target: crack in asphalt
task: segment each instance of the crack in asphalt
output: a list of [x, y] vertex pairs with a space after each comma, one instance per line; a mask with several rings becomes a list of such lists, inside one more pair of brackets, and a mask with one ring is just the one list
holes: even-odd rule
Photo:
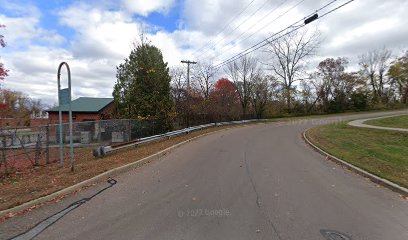
[[103, 188], [89, 197], [84, 198], [72, 203], [62, 210], [50, 216], [38, 223], [33, 227], [20, 234], [16, 236], [11, 238], [10, 240], [30, 240], [34, 238], [51, 226], [70, 212], [74, 210], [82, 205], [87, 202], [88, 202], [98, 195], [110, 188], [114, 186], [117, 182], [115, 179], [109, 178], [107, 182], [109, 183], [109, 185]]
[[249, 169], [249, 167], [246, 155], [246, 151], [244, 151], [244, 159], [246, 172], [249, 179], [251, 183], [252, 188], [256, 196], [256, 204], [259, 210], [270, 226], [275, 233], [278, 238], [278, 239], [282, 240], [282, 239], [276, 227], [264, 211], [263, 212], [262, 206], [260, 201], [260, 197], [255, 185], [255, 183]]

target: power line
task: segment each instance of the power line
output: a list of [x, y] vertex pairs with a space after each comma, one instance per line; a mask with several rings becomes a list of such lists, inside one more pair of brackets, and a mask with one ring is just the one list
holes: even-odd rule
[[342, 7], [343, 7], [348, 4], [354, 1], [355, 0], [350, 0], [348, 1], [343, 4], [342, 4], [335, 8], [325, 13], [318, 18], [322, 18], [327, 15], [337, 10]]
[[[271, 42], [275, 41], [301, 28], [307, 25], [303, 24], [296, 26], [299, 22], [304, 21], [306, 22], [305, 19], [309, 19], [313, 18], [313, 20], [320, 19], [327, 15], [344, 6], [354, 1], [355, 0], [350, 0], [327, 12], [318, 17], [316, 13], [321, 10], [325, 8], [336, 1], [338, 0], [333, 0], [333, 1], [320, 8], [313, 13], [308, 15], [306, 18], [301, 19], [278, 32], [270, 36], [264, 40], [259, 42], [258, 43], [228, 59], [214, 66], [216, 70], [236, 60], [265, 46]], [[293, 29], [290, 31], [273, 39], [272, 38], [291, 28]]]
[[[225, 35], [227, 36], [232, 33], [236, 30], [251, 18], [258, 12], [267, 4], [269, 0], [266, 0], [259, 8], [243, 21], [237, 26], [226, 34]], [[225, 37], [225, 36], [219, 40], [212, 45], [204, 49], [209, 49], [205, 51], [200, 55], [194, 55], [198, 58], [204, 54], [209, 51], [227, 37]]]
[[[245, 38], [245, 39], [238, 41], [241, 42], [248, 39], [250, 37], [254, 35], [268, 25], [274, 22], [278, 19], [282, 17], [292, 10], [294, 8], [298, 6], [306, 0], [301, 0], [293, 6], [277, 17], [268, 23], [263, 26], [263, 27], [259, 29], [255, 32]], [[317, 12], [325, 8], [326, 8], [338, 0], [333, 0], [321, 7], [317, 10], [315, 11]], [[234, 47], [235, 46], [231, 46], [225, 51], [228, 51]], [[212, 57], [211, 61], [215, 59], [216, 57]], [[244, 32], [239, 35], [241, 36], [246, 32]], [[223, 46], [221, 50], [225, 48], [226, 46]], [[237, 38], [230, 42], [231, 43], [237, 39]], [[312, 16], [310, 15], [305, 18]], [[302, 21], [301, 19], [299, 22]], [[253, 26], [256, 25], [255, 23]], [[218, 57], [217, 55], [217, 59]]]
[[[286, 30], [293, 27], [296, 27], [297, 24], [307, 18], [311, 17], [314, 13], [311, 13], [304, 18], [299, 20], [286, 28], [276, 33], [271, 35], [271, 36], [256, 44], [249, 48], [244, 51], [242, 52], [244, 52], [251, 49], [252, 48], [257, 46], [263, 42], [269, 41], [267, 40], [271, 38], [272, 38], [277, 35]], [[325, 8], [326, 8], [338, 0], [332, 0], [332, 1], [326, 4], [315, 11], [315, 13], [324, 9]]]
[[[236, 44], [240, 43], [246, 40], [254, 35], [266, 27], [266, 26], [271, 24], [277, 20], [285, 15], [293, 9], [298, 6], [306, 0], [300, 0], [300, 1], [280, 15], [275, 18], [271, 21], [270, 21], [265, 24], [260, 28], [259, 29], [243, 39], [237, 42]], [[242, 32], [240, 35], [233, 40], [228, 43], [226, 46], [222, 47], [219, 51], [221, 51], [228, 46], [228, 44], [230, 44], [246, 33], [247, 32]], [[268, 16], [280, 7], [285, 1], [283, 1], [278, 7], [268, 13], [266, 17]], [[228, 51], [231, 50], [234, 46], [230, 46], [224, 51]], [[250, 29], [260, 23], [255, 23], [248, 29]], [[215, 57], [214, 56], [211, 60], [211, 61], [214, 60]]]
[[[230, 20], [221, 30], [217, 33], [215, 38], [216, 38], [237, 18], [244, 12], [248, 9], [248, 7], [256, 0], [252, 0], [240, 13], [236, 15], [232, 18]], [[208, 48], [206, 47], [213, 43], [210, 42], [212, 41], [209, 41], [208, 44], [205, 45], [199, 49], [193, 52], [192, 55], [194, 55], [198, 52], [202, 50]]]
[[[259, 44], [265, 41], [266, 41], [266, 43], [256, 47], [256, 48], [253, 49], [249, 48], [242, 52], [234, 56], [215, 66], [214, 68], [217, 70], [222, 67], [232, 62], [257, 50], [265, 46], [271, 42], [275, 41], [301, 28], [305, 26], [306, 25], [301, 25], [299, 26], [293, 26], [294, 28], [288, 32], [278, 37], [271, 40], [270, 41], [268, 37], [268, 40], [264, 40], [261, 42]], [[270, 37], [272, 37], [288, 29], [289, 29], [289, 27], [283, 30], [279, 31], [279, 33], [272, 36]]]
[[[276, 33], [262, 41], [234, 56], [215, 66], [213, 67], [217, 70], [222, 67], [240, 58], [261, 48], [265, 46], [271, 42], [275, 41], [307, 25], [305, 24], [294, 26], [299, 22], [303, 20], [304, 19], [302, 19], [289, 26], [282, 30], [277, 33]], [[325, 13], [321, 16], [319, 18], [316, 13], [312, 15], [311, 13], [308, 18], [308, 19], [312, 19], [313, 18], [314, 19], [308, 22], [308, 23], [314, 20], [323, 18], [323, 17], [348, 4], [354, 1], [355, 0], [350, 0], [345, 3]], [[270, 40], [273, 37], [289, 29], [289, 28], [293, 28], [292, 30], [274, 39]], [[267, 42], [263, 44], [262, 45], [263, 42]], [[316, 12], [319, 11], [318, 9]], [[306, 24], [306, 19], [305, 22]]]

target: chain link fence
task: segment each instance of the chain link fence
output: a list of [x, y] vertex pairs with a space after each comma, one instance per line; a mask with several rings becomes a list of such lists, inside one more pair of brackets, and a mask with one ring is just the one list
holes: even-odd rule
[[[13, 172], [20, 172], [32, 167], [48, 164], [58, 164], [60, 156], [60, 137], [59, 124], [51, 124], [49, 125], [26, 128], [6, 128], [0, 129], [0, 176], [6, 174]], [[154, 120], [141, 120], [119, 119], [117, 120], [105, 120], [82, 122], [75, 122], [72, 126], [73, 140], [75, 158], [79, 157], [83, 154], [92, 156], [92, 150], [98, 146], [115, 145], [125, 144], [141, 138], [152, 136], [160, 133], [155, 127], [156, 125]], [[69, 124], [65, 122], [62, 126], [63, 155], [65, 160], [69, 158]]]
[[[173, 132], [166, 132], [160, 127], [160, 123], [153, 120], [114, 119], [112, 120], [106, 120], [79, 122], [74, 122], [72, 126], [72, 135], [74, 151], [74, 158], [86, 161], [94, 158], [94, 156], [101, 156], [99, 151], [103, 151], [105, 145], [109, 148], [119, 149], [125, 146], [142, 143], [177, 135], [183, 134], [213, 126], [219, 126], [229, 124], [239, 124], [249, 122], [255, 120], [248, 120], [213, 123], [184, 128], [184, 123], [176, 120], [173, 124]], [[6, 128], [0, 129], [0, 177], [13, 173], [20, 174], [33, 169], [37, 166], [59, 164], [60, 158], [60, 124], [50, 124], [44, 126], [21, 128]], [[63, 157], [66, 165], [69, 161], [70, 143], [69, 124], [65, 122], [62, 126], [62, 131]]]

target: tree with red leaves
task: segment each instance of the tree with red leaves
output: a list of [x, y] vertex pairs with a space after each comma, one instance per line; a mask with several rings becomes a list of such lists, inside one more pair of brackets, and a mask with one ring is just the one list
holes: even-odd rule
[[212, 103], [212, 110], [214, 114], [218, 116], [218, 118], [227, 120], [232, 119], [235, 117], [239, 117], [240, 111], [239, 100], [239, 96], [236, 89], [234, 83], [229, 80], [225, 78], [221, 78], [215, 83], [210, 95], [210, 99]]
[[237, 96], [236, 89], [233, 83], [229, 80], [225, 78], [221, 78], [215, 83], [213, 93], [219, 96], [224, 97], [236, 98]]
[[[0, 62], [0, 80], [2, 80], [7, 76], [8, 76], [7, 72], [9, 71], [5, 69], [3, 63]], [[4, 40], [4, 36], [0, 34], [0, 45], [1, 47], [5, 47], [6, 46], [6, 42]], [[0, 28], [4, 28], [6, 26], [1, 24], [0, 23]]]

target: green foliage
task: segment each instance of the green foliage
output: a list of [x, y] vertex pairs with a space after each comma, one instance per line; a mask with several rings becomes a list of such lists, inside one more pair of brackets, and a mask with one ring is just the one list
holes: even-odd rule
[[327, 113], [337, 113], [344, 112], [346, 108], [346, 106], [344, 105], [346, 98], [344, 93], [342, 92], [338, 92], [339, 91], [335, 90], [336, 93], [333, 98], [329, 101]]
[[[319, 63], [317, 69], [318, 71], [313, 75], [316, 79], [315, 80], [316, 91], [324, 112], [333, 113], [343, 112], [350, 109], [359, 110], [360, 108], [364, 108], [367, 106], [360, 106], [365, 104], [365, 100], [363, 95], [356, 95], [354, 89], [360, 85], [365, 85], [358, 77], [357, 73], [349, 73], [345, 71], [348, 63], [348, 60], [344, 58], [328, 58]], [[359, 106], [352, 106], [357, 103]]]
[[401, 102], [405, 103], [404, 104], [408, 103], [408, 51], [407, 51], [404, 56], [401, 57], [394, 61], [390, 67], [387, 74], [392, 81], [393, 84], [397, 86], [397, 89], [401, 97]]
[[145, 118], [154, 119], [156, 123], [155, 126], [159, 131], [165, 131], [171, 129], [171, 122], [172, 102], [170, 96], [170, 80], [169, 69], [163, 59], [161, 51], [157, 47], [143, 42], [132, 50], [128, 58], [117, 67], [117, 81], [114, 87], [113, 95], [115, 104], [115, 112], [118, 117], [135, 119], [138, 118]]
[[352, 93], [350, 97], [350, 109], [356, 111], [363, 111], [368, 110], [369, 106], [369, 98], [367, 92], [360, 91], [356, 91]]

